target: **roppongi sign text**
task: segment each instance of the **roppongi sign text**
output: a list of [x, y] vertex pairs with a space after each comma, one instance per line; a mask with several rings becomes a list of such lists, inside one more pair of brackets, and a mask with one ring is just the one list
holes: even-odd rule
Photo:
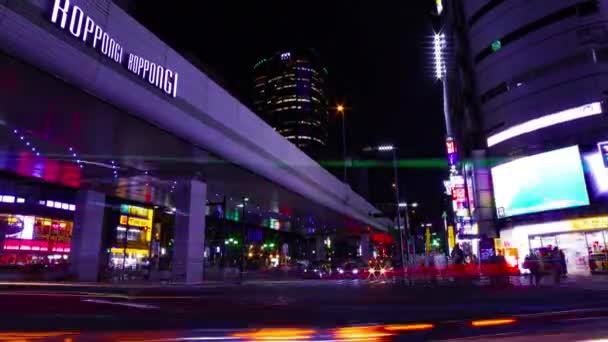
[[179, 77], [178, 73], [161, 65], [152, 62], [144, 58], [131, 53], [127, 53], [122, 45], [111, 36], [90, 17], [85, 15], [84, 11], [79, 7], [70, 3], [70, 0], [54, 0], [51, 16], [51, 21], [56, 24], [61, 28], [70, 32], [70, 34], [79, 39], [84, 43], [99, 51], [103, 55], [113, 62], [120, 64], [152, 85], [158, 88], [168, 95], [173, 97], [177, 97], [178, 82]]

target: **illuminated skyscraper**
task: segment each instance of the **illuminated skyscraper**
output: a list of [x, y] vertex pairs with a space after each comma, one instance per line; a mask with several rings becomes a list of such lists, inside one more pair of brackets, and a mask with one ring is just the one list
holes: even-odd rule
[[309, 155], [317, 156], [324, 150], [327, 143], [328, 106], [326, 96], [327, 70], [321, 66], [319, 55], [312, 48], [298, 48], [279, 51], [270, 58], [260, 60], [254, 67], [255, 77], [255, 84], [254, 105], [259, 115], [277, 131]]

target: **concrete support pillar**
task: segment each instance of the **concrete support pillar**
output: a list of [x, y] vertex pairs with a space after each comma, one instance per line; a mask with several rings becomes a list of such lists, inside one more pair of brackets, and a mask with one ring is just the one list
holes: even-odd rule
[[94, 282], [99, 280], [99, 274], [101, 258], [102, 234], [104, 218], [105, 202], [105, 195], [94, 191], [79, 191], [76, 197], [76, 210], [74, 214], [74, 221], [73, 234], [71, 242], [70, 261], [70, 265], [71, 273], [75, 275], [77, 281]]
[[472, 152], [474, 163], [474, 173], [473, 188], [476, 204], [476, 209], [473, 218], [478, 224], [480, 234], [485, 234], [489, 237], [497, 237], [496, 225], [494, 220], [495, 216], [495, 208], [493, 198], [493, 191], [491, 181], [491, 173], [486, 161], [486, 154], [485, 150], [475, 150]]
[[6, 225], [2, 224], [1, 226], [0, 224], [0, 251], [2, 251], [4, 247], [6, 231]]
[[315, 260], [319, 261], [323, 261], [327, 259], [327, 249], [325, 243], [325, 237], [320, 236], [315, 238]]
[[369, 234], [363, 234], [360, 236], [360, 240], [359, 244], [361, 249], [361, 257], [362, 261], [367, 262], [368, 262], [371, 257], [370, 252], [370, 239]]
[[203, 274], [203, 259], [205, 236], [205, 217], [207, 193], [207, 187], [205, 183], [195, 180], [191, 180], [180, 186], [176, 195], [176, 214], [174, 240], [173, 263], [173, 277], [174, 281], [190, 283], [198, 283], [202, 282]]

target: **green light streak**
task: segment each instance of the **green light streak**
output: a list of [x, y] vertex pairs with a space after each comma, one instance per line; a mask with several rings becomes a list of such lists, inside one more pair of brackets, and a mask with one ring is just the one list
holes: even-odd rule
[[[114, 160], [119, 166], [121, 170], [126, 170], [133, 169], [132, 167], [120, 165], [123, 161], [132, 164], [136, 161], [141, 162], [168, 164], [172, 165], [174, 169], [178, 169], [180, 165], [194, 167], [218, 166], [227, 165], [234, 166], [235, 164], [217, 158], [201, 159], [189, 157], [183, 157], [152, 155], [124, 155], [90, 154], [82, 154], [77, 157], [86, 165], [92, 162], [96, 162], [108, 165], [110, 160]], [[448, 168], [447, 160], [444, 156], [439, 158], [401, 159], [397, 160], [397, 167], [401, 169], [444, 169]], [[346, 168], [366, 168], [370, 169], [379, 168], [393, 168], [393, 161], [389, 159], [369, 159], [367, 160], [351, 160], [346, 163]], [[504, 158], [494, 158], [474, 162], [471, 160], [462, 160], [461, 164], [469, 163], [478, 165], [484, 167], [491, 167], [509, 160]], [[274, 163], [276, 167], [306, 170], [308, 168], [316, 166], [312, 163], [304, 164], [291, 164], [281, 160], [276, 160]], [[343, 168], [345, 163], [342, 159], [336, 159], [334, 160], [319, 160], [315, 162], [326, 168]], [[60, 160], [71, 161], [75, 158], [68, 154], [44, 154], [45, 158]], [[16, 160], [37, 158], [33, 156], [25, 158], [12, 153], [0, 152], [0, 157], [4, 157]], [[165, 165], [159, 165], [161, 169]]]

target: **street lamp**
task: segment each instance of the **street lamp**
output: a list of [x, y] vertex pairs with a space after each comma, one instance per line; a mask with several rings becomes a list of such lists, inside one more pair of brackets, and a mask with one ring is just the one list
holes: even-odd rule
[[[370, 153], [370, 151], [387, 152], [391, 152], [392, 154], [393, 163], [394, 183], [393, 183], [395, 191], [395, 202], [397, 215], [396, 215], [398, 231], [399, 231], [399, 238], [400, 258], [402, 265], [404, 274], [405, 276], [406, 269], [404, 259], [404, 251], [403, 230], [409, 231], [409, 217], [408, 210], [405, 210], [405, 229], [401, 230], [401, 214], [399, 209], [404, 205], [404, 207], [407, 207], [407, 201], [403, 203], [400, 202], [399, 184], [398, 177], [398, 169], [396, 153], [397, 148], [393, 145], [382, 145], [375, 147], [367, 147], [362, 150]], [[408, 259], [409, 261], [409, 249], [407, 249]]]
[[394, 151], [396, 148], [394, 146], [390, 145], [382, 145], [377, 147], [377, 150], [381, 152], [392, 151]]
[[342, 120], [342, 136], [343, 158], [343, 182], [345, 183], [347, 182], [347, 178], [346, 159], [347, 158], [346, 153], [346, 137], [345, 116], [345, 106], [342, 104], [337, 104], [336, 109], [337, 113], [341, 116]]

